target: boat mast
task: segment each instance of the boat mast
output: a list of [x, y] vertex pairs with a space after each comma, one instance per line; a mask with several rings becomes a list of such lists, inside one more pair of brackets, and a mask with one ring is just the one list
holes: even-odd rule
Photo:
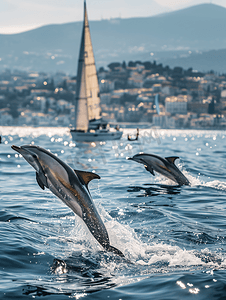
[[84, 1], [84, 58], [86, 73], [86, 93], [87, 97], [88, 113], [89, 121], [93, 120], [97, 120], [101, 119], [101, 114], [100, 99], [99, 94], [100, 94], [97, 74], [94, 55], [93, 50], [90, 31], [87, 11], [86, 6], [86, 1]]
[[89, 26], [88, 17], [86, 6], [86, 1], [84, 0], [84, 16], [81, 43], [79, 57], [77, 77], [76, 99], [75, 104], [75, 119], [76, 117], [75, 126], [76, 130], [80, 130], [87, 131], [89, 126], [89, 121], [96, 120], [100, 122], [101, 120], [101, 112], [99, 92], [99, 87], [92, 44]]
[[86, 89], [86, 72], [84, 55], [85, 51], [85, 29], [86, 7], [86, 1], [84, 1], [84, 12], [83, 25], [81, 41], [80, 48], [78, 65], [77, 76], [76, 90], [75, 107], [75, 128], [76, 130], [87, 131], [88, 129], [89, 122], [88, 113], [87, 98]]

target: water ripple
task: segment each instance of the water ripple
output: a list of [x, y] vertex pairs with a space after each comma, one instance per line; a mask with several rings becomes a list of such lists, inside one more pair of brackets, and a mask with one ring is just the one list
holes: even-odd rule
[[[226, 191], [225, 158], [226, 139], [223, 131], [158, 130], [159, 139], [150, 139], [150, 129], [141, 129], [139, 142], [129, 143], [126, 137], [131, 129], [125, 129], [123, 140], [105, 143], [78, 144], [72, 143], [67, 128], [33, 128], [1, 127], [3, 144], [0, 145], [0, 174], [1, 190], [0, 213], [0, 277], [0, 299], [25, 299], [39, 297], [47, 299], [151, 299], [194, 299], [221, 299], [225, 298], [226, 258], [226, 206], [225, 195]], [[47, 190], [41, 190], [36, 182], [34, 171], [23, 158], [15, 155], [10, 147], [12, 143], [17, 145], [33, 143], [50, 150], [76, 169], [94, 171], [101, 176], [101, 180], [92, 181], [89, 186], [92, 197], [109, 233], [111, 244], [119, 249], [125, 254], [125, 258], [118, 257], [111, 253], [106, 253], [92, 237], [83, 222], [58, 199]], [[180, 159], [177, 163], [179, 168], [191, 182], [191, 186], [177, 186], [172, 182], [158, 174], [154, 177], [141, 166], [125, 159], [140, 152], [154, 153], [163, 157], [178, 155]]]

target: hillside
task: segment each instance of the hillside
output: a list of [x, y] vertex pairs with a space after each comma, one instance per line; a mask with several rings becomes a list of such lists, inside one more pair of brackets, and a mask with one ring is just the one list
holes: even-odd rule
[[179, 66], [180, 66], [185, 69], [187, 69], [191, 67], [195, 70], [207, 72], [212, 70], [215, 71], [226, 74], [226, 49], [221, 49], [219, 50], [212, 50], [200, 53], [193, 53], [186, 55], [184, 54], [179, 56], [175, 58], [167, 58], [159, 59], [164, 65], [168, 65], [172, 67]]
[[[113, 19], [109, 20], [91, 21], [90, 25], [97, 66], [104, 66], [113, 61], [117, 61], [128, 60], [133, 57], [140, 59], [147, 53], [165, 50], [167, 59], [167, 51], [188, 50], [201, 50], [205, 51], [215, 49], [214, 50], [226, 48], [226, 8], [212, 4], [203, 4], [177, 11], [146, 18]], [[16, 68], [50, 71], [61, 70], [75, 74], [76, 72], [77, 60], [81, 34], [82, 22], [70, 23], [44, 26], [37, 29], [18, 34], [10, 35], [0, 35], [1, 52], [0, 53], [0, 69], [5, 68]]]

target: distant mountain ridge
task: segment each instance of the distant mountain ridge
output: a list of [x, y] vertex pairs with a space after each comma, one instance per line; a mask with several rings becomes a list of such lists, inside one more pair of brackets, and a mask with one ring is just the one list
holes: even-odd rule
[[185, 69], [187, 69], [191, 67], [195, 70], [203, 71], [207, 72], [208, 71], [216, 71], [220, 73], [226, 74], [226, 49], [220, 49], [218, 50], [212, 50], [204, 52], [198, 53], [194, 53], [196, 52], [186, 55], [179, 55], [175, 58], [164, 58], [160, 61], [165, 65], [170, 65], [171, 67], [180, 66], [184, 68]]
[[[143, 54], [146, 58], [146, 53], [154, 53], [160, 51], [166, 51], [166, 58], [168, 50], [203, 50], [222, 49], [226, 48], [226, 8], [212, 4], [201, 4], [184, 9], [151, 17], [120, 19], [115, 19], [96, 21], [90, 21], [90, 27], [93, 45], [97, 66], [104, 66], [113, 61], [117, 61], [128, 60], [132, 58], [142, 59]], [[53, 71], [62, 70], [68, 73], [76, 74], [77, 70], [77, 63], [79, 47], [81, 36], [82, 22], [75, 22], [64, 24], [48, 25], [29, 31], [12, 35], [0, 35], [0, 42], [1, 46], [0, 57], [0, 69], [7, 68], [13, 68], [42, 71]], [[154, 56], [150, 56], [147, 60], [153, 60]]]

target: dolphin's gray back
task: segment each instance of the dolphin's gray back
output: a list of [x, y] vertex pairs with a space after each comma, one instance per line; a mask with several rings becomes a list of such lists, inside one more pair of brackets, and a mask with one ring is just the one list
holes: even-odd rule
[[[76, 175], [77, 174], [73, 174], [73, 170], [67, 165], [62, 162], [62, 161], [58, 159], [49, 152], [42, 148], [33, 146], [29, 146], [28, 149], [37, 155], [42, 168], [46, 176], [47, 180], [48, 188], [68, 206], [79, 216], [82, 218], [82, 211], [80, 205], [74, 201], [71, 200], [73, 192], [64, 187], [64, 183], [70, 182], [72, 176], [75, 184], [79, 184], [78, 178], [77, 180]], [[76, 197], [74, 192], [74, 196]]]
[[177, 167], [174, 163], [175, 159], [179, 157], [163, 158], [152, 154], [148, 154], [142, 153], [144, 154], [138, 154], [133, 156], [132, 160], [134, 160], [145, 165], [146, 169], [154, 175], [154, 170], [182, 186], [184, 183], [185, 185], [189, 185], [189, 181]]
[[[109, 242], [108, 234], [104, 225], [91, 198], [88, 190], [86, 186], [81, 183], [77, 175], [72, 168], [65, 164], [59, 159], [56, 160], [52, 155], [45, 151], [41, 151], [39, 155], [40, 160], [51, 165], [51, 169], [49, 168], [44, 169], [47, 176], [50, 190], [57, 196], [77, 214], [83, 219], [90, 230], [94, 236], [99, 240], [100, 232], [104, 234], [104, 238]], [[78, 204], [71, 199], [75, 197], [78, 203]], [[65, 188], [66, 182], [67, 183], [71, 184]], [[95, 236], [96, 230], [98, 231], [98, 234]], [[72, 188], [70, 190], [70, 185]]]
[[[171, 169], [169, 165], [168, 167], [169, 162], [168, 164], [166, 160], [164, 160], [160, 157], [150, 155], [146, 155], [144, 158], [144, 161], [151, 165], [155, 171], [165, 176], [174, 181], [176, 181], [175, 178], [174, 174], [168, 172], [165, 168], [169, 167], [172, 172], [172, 167]], [[166, 165], [167, 163], [167, 167]]]

